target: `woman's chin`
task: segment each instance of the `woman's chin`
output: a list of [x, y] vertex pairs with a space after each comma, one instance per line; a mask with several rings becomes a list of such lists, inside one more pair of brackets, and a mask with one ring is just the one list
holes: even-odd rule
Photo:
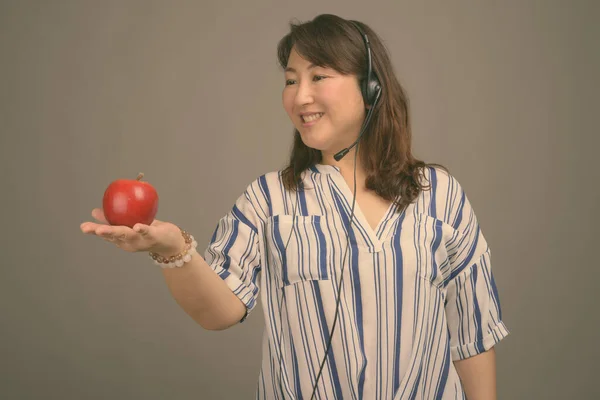
[[310, 133], [302, 133], [301, 131], [300, 135], [303, 142], [307, 147], [321, 151], [328, 150], [332, 145], [331, 141], [313, 134], [309, 132]]

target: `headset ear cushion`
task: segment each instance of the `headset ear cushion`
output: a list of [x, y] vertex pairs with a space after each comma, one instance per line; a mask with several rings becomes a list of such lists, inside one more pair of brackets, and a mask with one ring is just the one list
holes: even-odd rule
[[364, 80], [361, 80], [360, 85], [361, 92], [365, 105], [369, 105], [369, 100], [368, 83], [366, 79], [362, 79]]
[[362, 87], [363, 96], [365, 103], [370, 106], [373, 106], [378, 94], [381, 90], [381, 86], [378, 80], [374, 78], [364, 82], [367, 83]]

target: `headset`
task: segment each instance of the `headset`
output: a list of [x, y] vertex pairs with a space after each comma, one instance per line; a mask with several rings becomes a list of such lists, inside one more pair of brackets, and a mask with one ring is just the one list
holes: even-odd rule
[[[367, 75], [359, 82], [364, 103], [368, 107], [368, 111], [357, 139], [352, 145], [340, 151], [333, 156], [336, 161], [341, 160], [352, 148], [358, 145], [370, 121], [373, 111], [379, 100], [382, 90], [380, 82], [372, 68], [372, 60], [370, 43], [368, 37], [364, 31], [356, 21], [349, 21], [355, 26], [362, 36], [366, 48], [367, 64]], [[314, 398], [317, 386], [323, 370], [331, 345], [338, 317], [342, 283], [345, 266], [345, 261], [349, 245], [349, 232], [352, 227], [356, 197], [356, 165], [358, 152], [356, 150], [354, 164], [354, 179], [353, 200], [351, 210], [351, 216], [346, 236], [347, 242], [346, 250], [343, 257], [339, 283], [338, 284], [338, 295], [336, 301], [336, 309], [328, 343], [325, 350], [325, 354], [321, 363], [320, 368], [315, 381], [310, 399]], [[281, 382], [281, 376], [283, 372], [281, 361], [283, 349], [281, 345], [283, 329], [281, 327], [278, 344], [279, 350], [279, 365], [280, 369], [279, 378], [279, 387], [283, 398], [283, 390]], [[281, 304], [284, 297], [284, 292], [282, 287], [282, 294], [279, 303], [279, 320], [281, 325], [281, 312], [282, 308]], [[285, 245], [284, 253], [286, 252], [292, 234], [294, 230], [293, 225]], [[292, 218], [292, 224], [295, 224], [295, 218], [298, 201], [297, 195]]]

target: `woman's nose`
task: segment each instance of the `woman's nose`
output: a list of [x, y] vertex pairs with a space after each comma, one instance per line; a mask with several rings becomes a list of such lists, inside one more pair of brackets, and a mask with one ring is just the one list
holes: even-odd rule
[[295, 106], [301, 106], [314, 102], [314, 94], [310, 84], [304, 84], [300, 83], [296, 92], [295, 99]]

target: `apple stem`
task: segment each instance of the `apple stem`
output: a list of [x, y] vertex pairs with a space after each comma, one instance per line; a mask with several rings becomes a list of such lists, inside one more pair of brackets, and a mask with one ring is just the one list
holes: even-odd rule
[[143, 178], [144, 174], [140, 172], [137, 177], [137, 178], [135, 179], [139, 181]]

